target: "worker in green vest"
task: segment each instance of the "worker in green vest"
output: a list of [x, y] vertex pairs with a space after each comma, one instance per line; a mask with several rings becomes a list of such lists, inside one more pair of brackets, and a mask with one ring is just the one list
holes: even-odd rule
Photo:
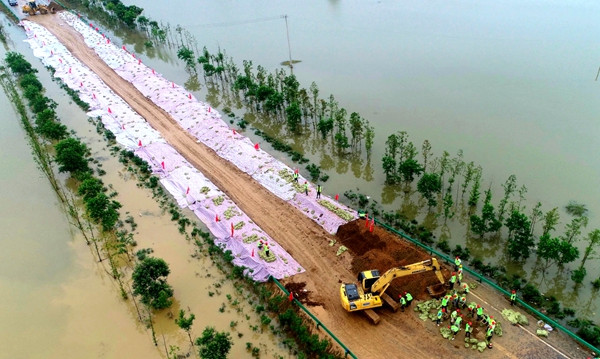
[[516, 300], [516, 291], [514, 290], [513, 289], [510, 297], [510, 302], [512, 307], [515, 304]]
[[463, 276], [463, 273], [461, 268], [460, 267], [457, 273], [457, 280], [459, 285], [461, 285], [462, 280]]
[[461, 296], [459, 300], [459, 304], [460, 308], [464, 310], [466, 308], [467, 302], [466, 296], [462, 295], [464, 296]]
[[407, 305], [406, 300], [403, 296], [399, 295], [399, 301], [401, 305], [402, 312], [404, 312], [404, 309], [406, 306]]
[[459, 267], [461, 264], [461, 258], [460, 260], [459, 256], [456, 256], [454, 263], [455, 263], [455, 271], [458, 271]]
[[466, 314], [470, 317], [474, 317], [476, 307], [476, 303], [475, 302], [471, 302], [473, 303], [468, 304], [468, 314]]
[[459, 300], [458, 294], [455, 293], [452, 297], [452, 300], [453, 308], [458, 308]]
[[296, 182], [297, 184], [299, 176], [298, 173], [294, 173], [293, 175], [293, 179], [295, 183]]
[[437, 313], [436, 319], [436, 323], [438, 327], [439, 326], [442, 320], [444, 313], [445, 315], [446, 310], [442, 308], [440, 308]]
[[411, 294], [407, 292], [404, 292], [404, 296], [405, 296], [407, 302], [407, 306], [411, 306], [411, 304], [413, 300], [413, 298]]
[[463, 318], [462, 314], [461, 316], [460, 314], [456, 319], [454, 325], [458, 326], [460, 328]]
[[453, 272], [451, 277], [449, 281], [450, 285], [450, 289], [452, 290], [457, 279], [456, 274], [457, 273]]
[[456, 335], [460, 330], [460, 327], [456, 326], [457, 325], [454, 325], [447, 327], [452, 330], [453, 336], [451, 340], [454, 340]]
[[452, 326], [455, 322], [457, 317], [460, 312], [460, 310], [456, 309], [458, 310], [454, 310], [451, 314], [450, 322]]
[[366, 212], [364, 210], [360, 209], [358, 211], [358, 215], [360, 219], [365, 219], [366, 217]]
[[467, 283], [463, 283], [462, 286], [463, 291], [464, 295], [467, 295], [469, 293], [470, 289], [468, 284]]
[[305, 181], [304, 188], [305, 194], [308, 195], [309, 188], [308, 183], [309, 182]]
[[447, 309], [449, 298], [450, 300], [450, 296], [448, 295], [447, 295], [442, 298], [442, 302], [441, 304], [443, 309]]
[[479, 305], [478, 304], [476, 310], [477, 316], [476, 320], [479, 321], [482, 319], [483, 319], [483, 312], [484, 308], [483, 308]]
[[465, 338], [470, 338], [472, 330], [473, 330], [472, 323], [473, 322], [467, 322], [465, 325]]
[[487, 340], [488, 344], [490, 344], [493, 334], [493, 330], [490, 328], [488, 328], [486, 332], [486, 342]]
[[323, 188], [321, 185], [317, 185], [317, 191], [316, 198], [319, 199], [320, 199]]

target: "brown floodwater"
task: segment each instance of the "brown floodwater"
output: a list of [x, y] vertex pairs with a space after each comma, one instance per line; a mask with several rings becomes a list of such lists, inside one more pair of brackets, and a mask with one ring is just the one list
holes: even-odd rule
[[[198, 253], [194, 244], [186, 241], [168, 215], [164, 214], [148, 190], [139, 188], [115, 157], [111, 156], [104, 141], [87, 118], [51, 80], [49, 74], [22, 41], [25, 35], [19, 29], [10, 28], [9, 33], [15, 44], [15, 50], [21, 52], [40, 71], [39, 76], [46, 89], [47, 95], [58, 102], [57, 114], [67, 126], [75, 131], [91, 149], [93, 156], [107, 173], [102, 180], [120, 194], [116, 198], [124, 207], [120, 210], [123, 218], [130, 214], [138, 225], [135, 231], [136, 249], [153, 248], [154, 256], [162, 258], [170, 265], [171, 273], [168, 280], [175, 290], [174, 303], [170, 309], [154, 313], [154, 325], [159, 345], [155, 347], [150, 332], [139, 319], [136, 308], [131, 300], [122, 300], [118, 284], [107, 274], [108, 262], [98, 263], [94, 251], [70, 223], [50, 185], [36, 167], [24, 132], [5, 95], [0, 95], [0, 107], [6, 115], [0, 123], [0, 231], [0, 298], [3, 304], [0, 310], [1, 357], [14, 358], [165, 358], [165, 346], [178, 346], [182, 355], [190, 348], [188, 336], [175, 325], [173, 318], [181, 308], [196, 315], [192, 336], [199, 336], [206, 326], [214, 326], [217, 330], [231, 332], [234, 343], [229, 356], [237, 358], [252, 358], [246, 347], [247, 341], [259, 348], [263, 357], [288, 358], [292, 357], [269, 328], [260, 326], [260, 318], [254, 311], [248, 293], [238, 293], [234, 287], [206, 256]], [[227, 298], [228, 294], [241, 304], [234, 306]], [[131, 270], [123, 266], [126, 279], [130, 277]]]

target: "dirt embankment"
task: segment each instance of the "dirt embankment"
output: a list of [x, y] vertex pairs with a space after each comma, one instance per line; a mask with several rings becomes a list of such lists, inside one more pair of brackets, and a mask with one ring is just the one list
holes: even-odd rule
[[[340, 242], [355, 254], [351, 263], [353, 272], [358, 273], [366, 270], [377, 269], [382, 274], [391, 268], [423, 261], [432, 258], [426, 252], [409, 243], [386, 231], [380, 229], [370, 233], [364, 224], [364, 220], [357, 220], [340, 227], [337, 234]], [[411, 293], [415, 299], [430, 299], [426, 287], [441, 283], [434, 272], [426, 272], [396, 279], [391, 284], [387, 291], [390, 296], [395, 299], [402, 293], [407, 292]], [[449, 271], [445, 268], [442, 272], [449, 279]]]

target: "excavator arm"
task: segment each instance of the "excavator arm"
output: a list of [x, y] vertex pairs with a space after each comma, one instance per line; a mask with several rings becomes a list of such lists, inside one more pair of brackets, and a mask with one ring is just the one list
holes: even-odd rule
[[443, 275], [441, 272], [441, 268], [436, 258], [432, 258], [424, 261], [404, 266], [395, 267], [390, 269], [382, 275], [381, 275], [379, 279], [373, 283], [370, 289], [370, 293], [374, 293], [381, 295], [386, 291], [394, 279], [427, 271], [434, 271], [436, 275], [442, 284], [445, 282]]

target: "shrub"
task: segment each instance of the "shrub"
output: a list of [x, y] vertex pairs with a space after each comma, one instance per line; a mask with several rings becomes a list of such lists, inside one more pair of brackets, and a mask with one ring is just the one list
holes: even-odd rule
[[572, 273], [571, 278], [574, 282], [578, 284], [582, 283], [584, 279], [587, 274], [587, 271], [585, 267], [582, 267], [582, 268], [574, 270]]
[[542, 303], [543, 297], [540, 293], [539, 290], [532, 285], [531, 284], [527, 284], [523, 289], [523, 299], [528, 302], [537, 306], [538, 306]]

